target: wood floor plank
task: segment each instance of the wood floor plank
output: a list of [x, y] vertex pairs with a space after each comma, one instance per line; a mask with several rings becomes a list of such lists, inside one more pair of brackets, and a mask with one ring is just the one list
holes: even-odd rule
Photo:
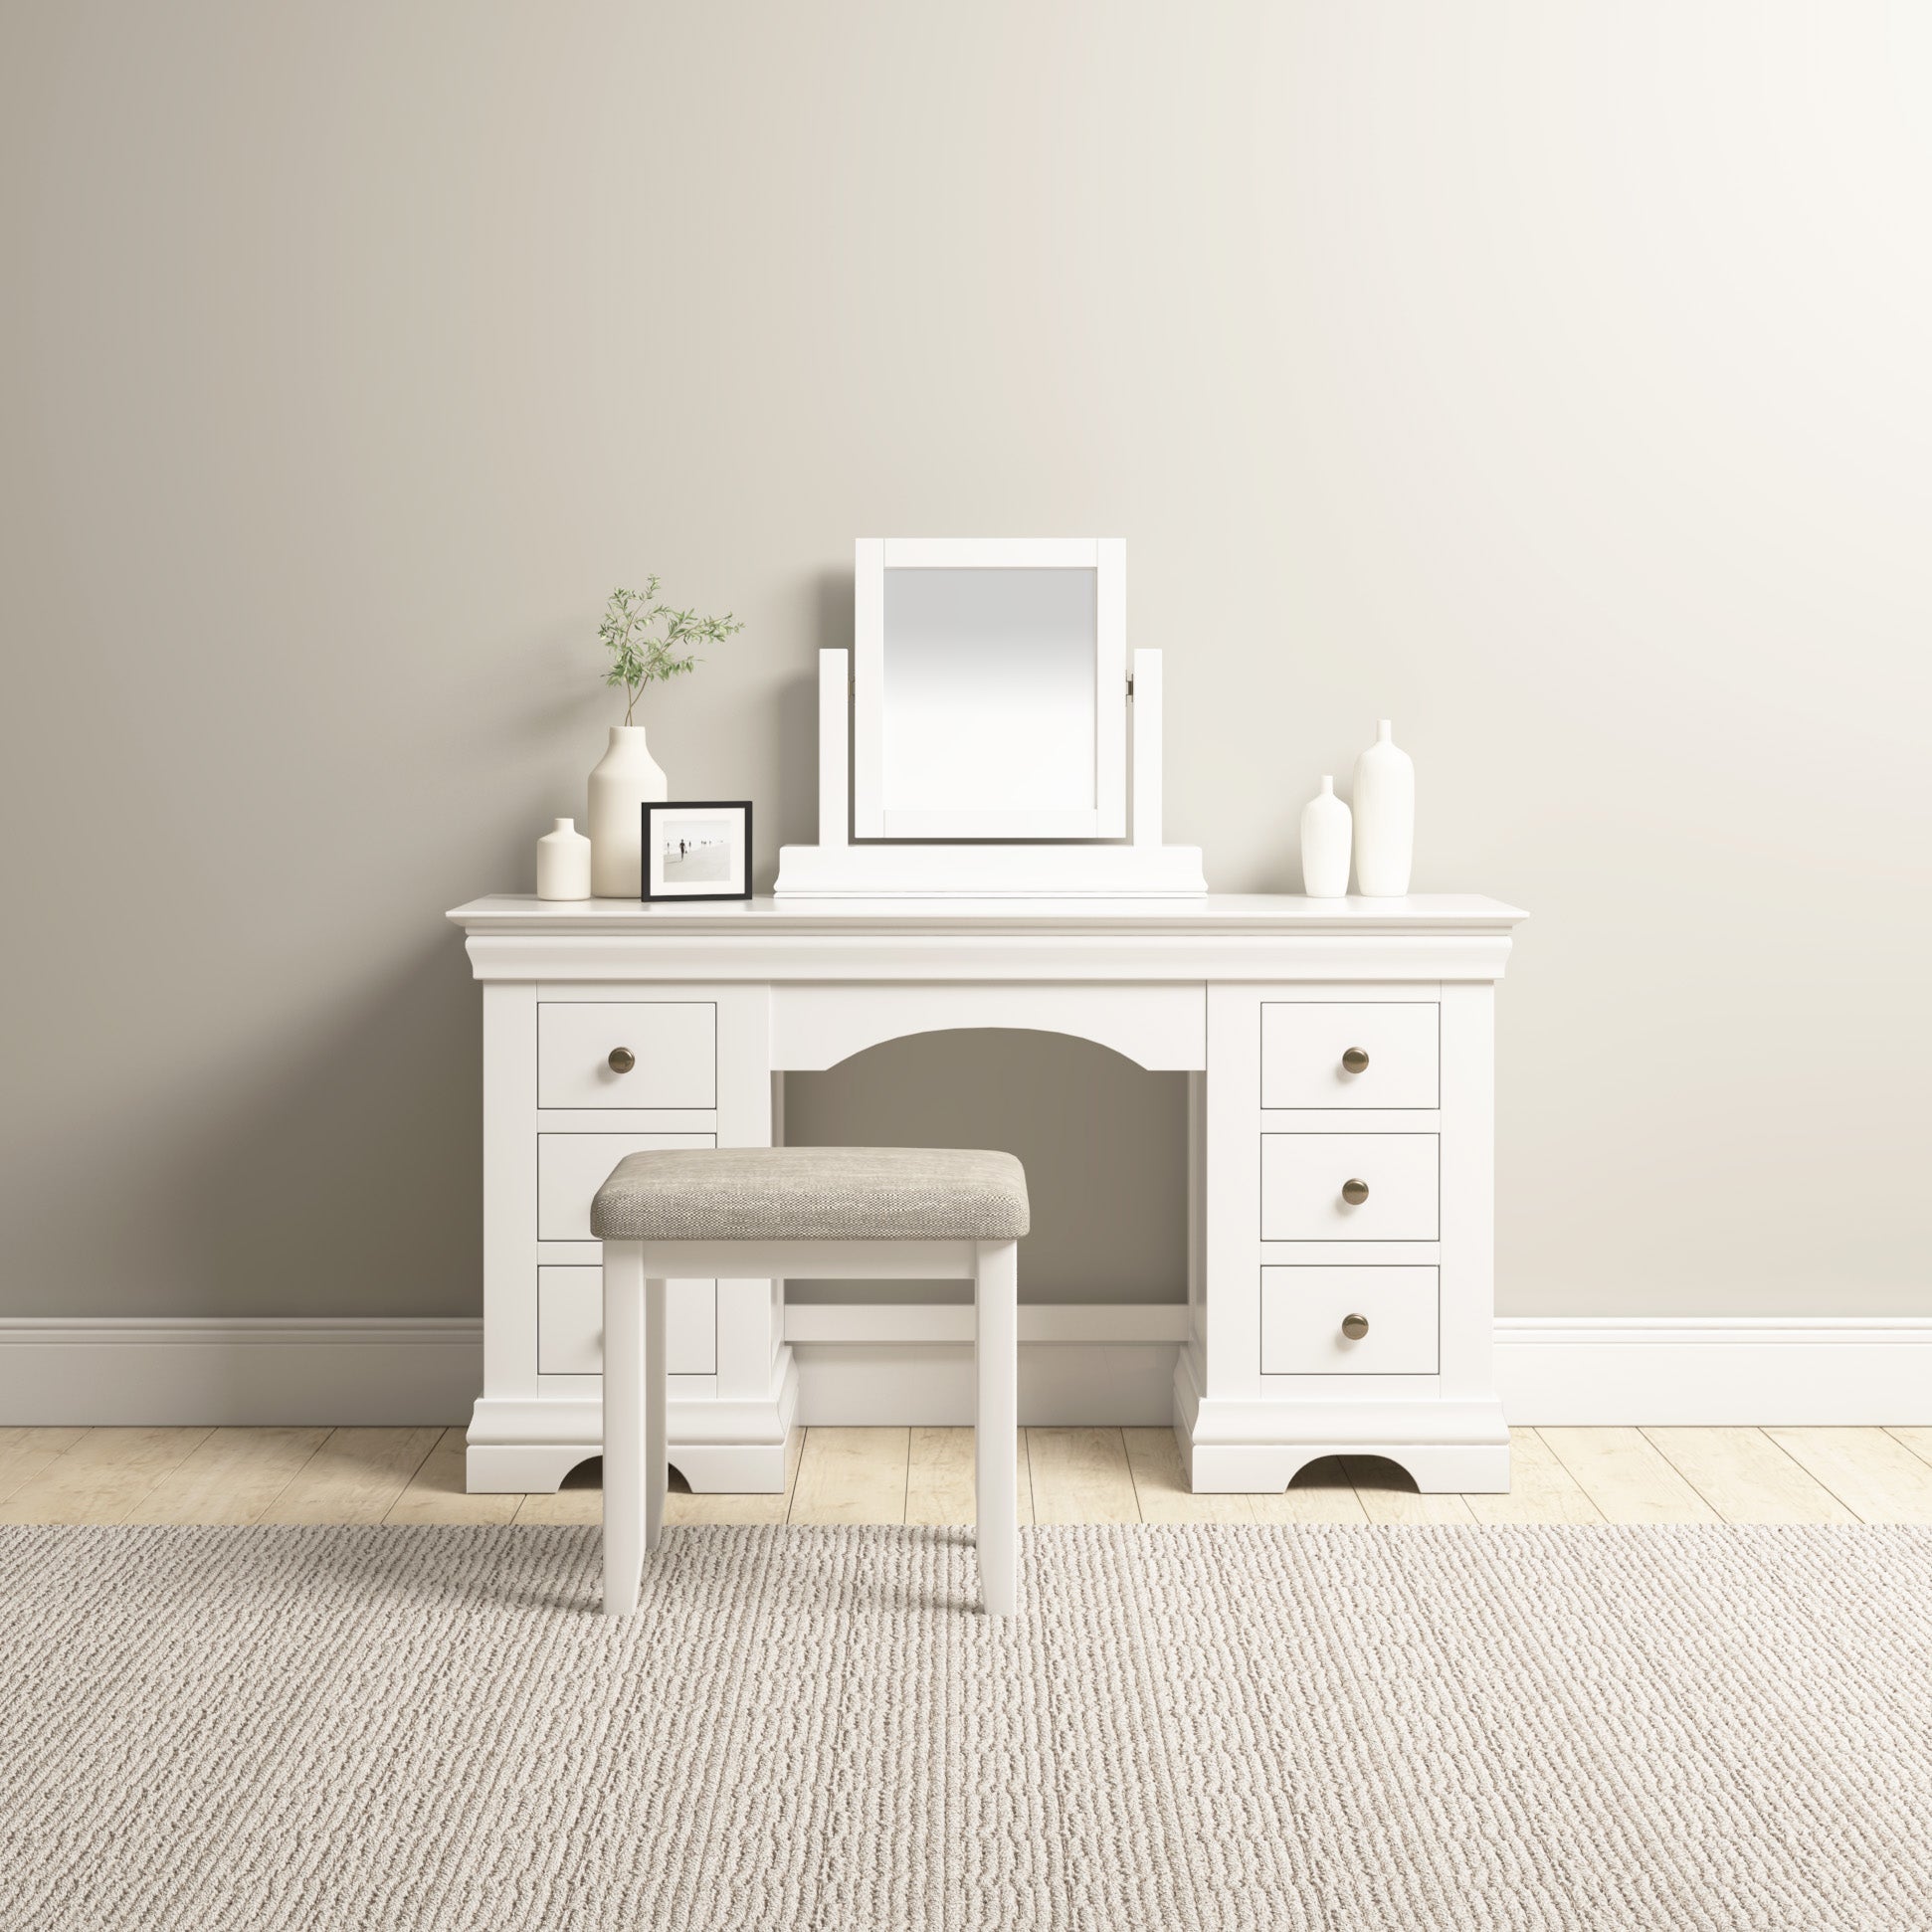
[[1867, 1523], [1932, 1523], [1932, 1467], [1892, 1434], [1880, 1428], [1770, 1428], [1764, 1433], [1782, 1449], [1800, 1463], [1809, 1474]]
[[1342, 1461], [1370, 1523], [1416, 1525], [1449, 1524], [1470, 1525], [1474, 1520], [1466, 1500], [1458, 1494], [1420, 1494], [1406, 1487], [1407, 1475], [1379, 1457], [1345, 1456]]
[[444, 1434], [440, 1427], [408, 1428], [343, 1428], [332, 1431], [323, 1444], [258, 1520], [272, 1524], [380, 1524]]
[[[975, 1500], [976, 1432], [970, 1428], [918, 1427], [910, 1429], [905, 1520], [909, 1524], [940, 1525], [967, 1525], [976, 1521]], [[1016, 1452], [1021, 1448], [1016, 1435]]]
[[1634, 1427], [1544, 1427], [1536, 1431], [1542, 1442], [1586, 1493], [1606, 1522], [1616, 1524], [1682, 1523], [1716, 1523], [1720, 1514], [1646, 1438], [1642, 1430]]
[[1369, 1519], [1341, 1457], [1327, 1456], [1303, 1466], [1285, 1491], [1249, 1497], [1256, 1521], [1267, 1523], [1336, 1523], [1365, 1524]]
[[1510, 1489], [1507, 1494], [1476, 1494], [1464, 1498], [1473, 1519], [1484, 1524], [1568, 1523], [1602, 1523], [1603, 1515], [1585, 1490], [1533, 1429], [1511, 1429]]
[[1192, 1493], [1184, 1476], [1178, 1445], [1171, 1427], [1123, 1429], [1122, 1436], [1142, 1523], [1254, 1523], [1256, 1518], [1252, 1498], [1242, 1493]]
[[123, 1519], [129, 1523], [218, 1525], [256, 1523], [319, 1449], [331, 1432], [326, 1428], [219, 1428], [211, 1431], [195, 1449], [136, 1502]]
[[1136, 1523], [1140, 1520], [1139, 1505], [1122, 1436], [1118, 1428], [1029, 1428], [1027, 1435], [1036, 1522], [1042, 1525], [1066, 1524]]
[[205, 1428], [124, 1427], [89, 1429], [77, 1443], [14, 1490], [0, 1505], [0, 1523], [113, 1524], [124, 1521], [129, 1511], [212, 1432]]
[[909, 1460], [909, 1430], [905, 1428], [814, 1428], [807, 1429], [789, 1519], [797, 1524], [865, 1524], [904, 1522]]
[[667, 1499], [666, 1523], [675, 1526], [702, 1524], [782, 1524], [788, 1520], [803, 1452], [806, 1431], [795, 1428], [788, 1439], [784, 1488], [780, 1493], [696, 1494], [684, 1489], [674, 1489]]
[[[909, 1461], [904, 1520], [909, 1524], [968, 1525], [975, 1523], [976, 1431], [970, 1428], [915, 1427], [910, 1431]], [[1018, 1521], [1024, 1526], [1032, 1523], [1031, 1483], [1025, 1433], [1015, 1432]]]
[[514, 1493], [469, 1493], [466, 1488], [467, 1429], [459, 1425], [445, 1430], [428, 1455], [382, 1519], [390, 1524], [449, 1525], [508, 1523], [514, 1519], [522, 1498]]
[[[1549, 1428], [1513, 1431], [1513, 1492], [1507, 1497], [1417, 1497], [1385, 1466], [1336, 1457], [1309, 1466], [1283, 1494], [1194, 1497], [1181, 1481], [1178, 1449], [1168, 1429], [1023, 1429], [1016, 1443], [1021, 1520], [1049, 1522], [1412, 1522], [1932, 1521], [1932, 1427], [1727, 1430], [1721, 1429]], [[70, 1429], [0, 1428], [0, 1522], [597, 1522], [602, 1514], [596, 1463], [553, 1496], [470, 1496], [462, 1489], [462, 1430]], [[670, 1495], [668, 1522], [970, 1522], [974, 1435], [970, 1429], [795, 1431], [788, 1447], [786, 1491], [776, 1495]]]
[[41, 1473], [85, 1437], [87, 1430], [81, 1427], [58, 1427], [14, 1426], [0, 1429], [0, 1502], [4, 1500], [27, 1482]]
[[1857, 1521], [1857, 1515], [1758, 1429], [1673, 1427], [1645, 1429], [1644, 1435], [1725, 1521], [1736, 1523], [1826, 1523]]

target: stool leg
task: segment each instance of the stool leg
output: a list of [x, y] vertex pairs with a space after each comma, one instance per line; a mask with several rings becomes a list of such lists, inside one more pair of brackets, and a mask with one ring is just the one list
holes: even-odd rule
[[603, 1606], [606, 1616], [628, 1615], [638, 1607], [645, 1540], [645, 1383], [647, 1372], [658, 1366], [645, 1360], [645, 1288], [642, 1245], [634, 1242], [608, 1242], [603, 1245]]
[[977, 1542], [984, 1610], [988, 1616], [1009, 1617], [1017, 1610], [1017, 1243], [978, 1243], [976, 1260], [976, 1500]]
[[645, 1510], [645, 1551], [656, 1551], [661, 1539], [668, 1486], [667, 1281], [661, 1278], [648, 1278], [645, 1285], [645, 1409], [643, 1451]]

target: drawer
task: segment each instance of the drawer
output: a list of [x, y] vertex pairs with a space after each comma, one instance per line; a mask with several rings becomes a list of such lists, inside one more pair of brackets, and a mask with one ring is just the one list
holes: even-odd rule
[[[545, 1375], [601, 1375], [602, 1315], [602, 1268], [595, 1265], [540, 1265], [537, 1270], [538, 1372]], [[710, 1280], [674, 1280], [670, 1285], [667, 1310], [668, 1373], [675, 1375], [712, 1375], [716, 1370], [715, 1283]]]
[[[1435, 1134], [1287, 1133], [1261, 1134], [1260, 1237], [1261, 1241], [1434, 1241], [1439, 1239], [1439, 1136]], [[1353, 1181], [1367, 1186], [1366, 1199], [1350, 1203], [1343, 1191]]]
[[594, 1196], [617, 1163], [631, 1153], [656, 1149], [714, 1148], [714, 1133], [608, 1134], [596, 1133], [540, 1133], [537, 1137], [537, 1238], [542, 1241], [591, 1241], [590, 1212]]
[[1261, 1101], [1263, 1109], [1436, 1109], [1440, 1104], [1439, 1005], [1432, 1003], [1324, 1003], [1268, 1002], [1261, 1005]]
[[[1358, 1374], [1433, 1375], [1439, 1372], [1439, 1271], [1435, 1266], [1283, 1265], [1262, 1267], [1260, 1362], [1262, 1375]], [[1367, 1321], [1367, 1332], [1354, 1339], [1345, 1334], [1343, 1324], [1353, 1315]]]
[[[539, 1108], [712, 1108], [716, 1106], [715, 1006], [708, 1002], [544, 1003], [538, 1004], [537, 1084]], [[629, 1055], [632, 1064], [622, 1072], [611, 1065], [612, 1054]]]

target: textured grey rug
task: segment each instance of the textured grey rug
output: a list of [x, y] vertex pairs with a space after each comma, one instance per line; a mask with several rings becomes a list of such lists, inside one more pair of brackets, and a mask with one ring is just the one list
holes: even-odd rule
[[13, 1529], [0, 1534], [0, 1924], [37, 1931], [392, 1928], [1924, 1928], [1932, 1923], [1932, 1531], [1882, 1528], [1380, 1529], [1350, 1528], [1054, 1529], [1026, 1534], [1027, 1614], [1004, 1628], [974, 1616], [972, 1551], [961, 1531], [674, 1530], [635, 1621], [595, 1617], [596, 1541], [583, 1529]]

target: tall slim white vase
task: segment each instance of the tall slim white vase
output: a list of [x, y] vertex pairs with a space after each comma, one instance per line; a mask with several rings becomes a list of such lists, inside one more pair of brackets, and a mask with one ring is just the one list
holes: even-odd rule
[[1393, 743], [1391, 720], [1379, 720], [1377, 740], [1356, 761], [1353, 786], [1354, 842], [1357, 887], [1364, 896], [1404, 896], [1409, 890], [1413, 860], [1415, 812], [1415, 778], [1413, 760]]
[[1337, 898], [1346, 896], [1351, 855], [1351, 814], [1349, 806], [1334, 794], [1332, 775], [1323, 775], [1321, 793], [1304, 805], [1300, 820], [1300, 842], [1304, 892], [1308, 897]]
[[668, 778], [648, 751], [644, 726], [612, 725], [607, 752], [588, 778], [588, 820], [592, 851], [592, 890], [595, 897], [638, 898], [641, 890], [641, 807], [646, 801], [661, 802], [668, 798]]

